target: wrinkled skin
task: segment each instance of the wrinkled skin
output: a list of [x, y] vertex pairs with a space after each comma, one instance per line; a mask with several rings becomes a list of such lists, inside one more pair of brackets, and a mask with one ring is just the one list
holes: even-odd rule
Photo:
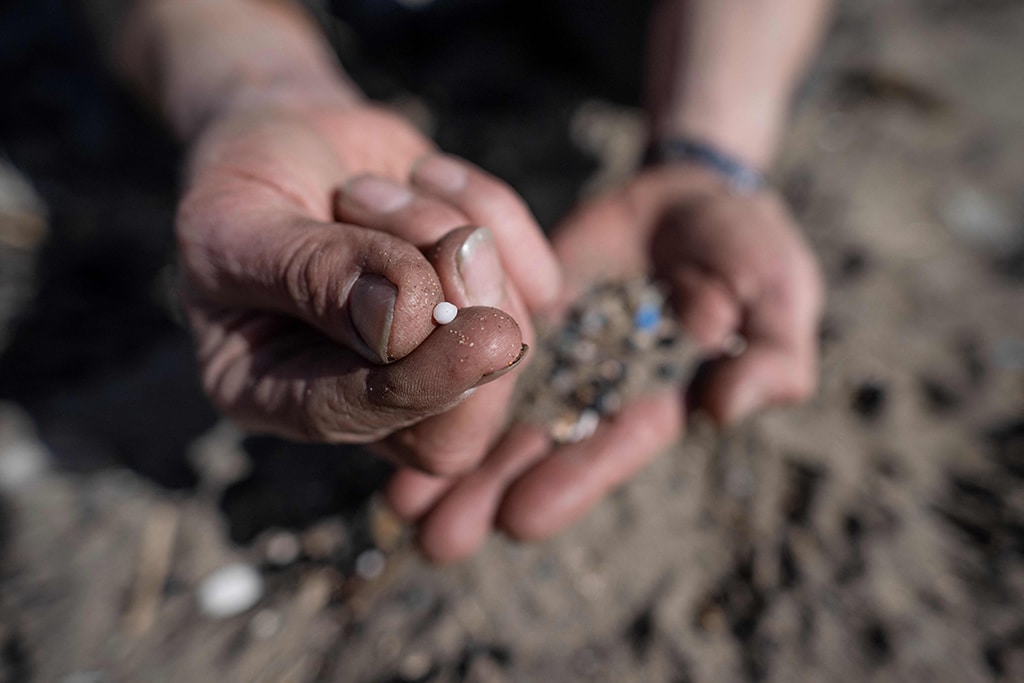
[[[223, 116], [206, 130], [193, 150], [187, 191], [180, 207], [178, 221], [184, 305], [195, 335], [206, 389], [220, 410], [246, 428], [305, 440], [378, 443], [380, 449], [404, 464], [441, 475], [462, 472], [478, 463], [502, 428], [513, 380], [498, 381], [532, 340], [531, 311], [543, 309], [559, 292], [558, 268], [549, 247], [520, 199], [503, 184], [466, 163], [437, 156], [429, 142], [400, 119], [381, 110], [267, 106]], [[398, 223], [377, 230], [358, 225], [359, 203], [351, 200], [367, 172], [377, 175], [375, 182], [416, 188], [416, 200], [388, 215]], [[455, 255], [472, 231], [451, 232], [454, 227], [492, 224], [489, 252], [499, 263], [485, 275], [484, 300], [473, 300], [455, 266]], [[432, 186], [423, 170], [440, 161], [464, 170], [465, 186], [456, 192]], [[439, 328], [432, 320], [432, 308], [445, 298], [464, 308], [452, 324]], [[387, 298], [394, 297], [393, 313], [387, 314]]]

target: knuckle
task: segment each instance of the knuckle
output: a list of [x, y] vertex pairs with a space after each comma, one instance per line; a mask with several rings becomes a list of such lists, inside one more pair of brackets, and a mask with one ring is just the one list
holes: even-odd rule
[[284, 257], [281, 269], [281, 287], [288, 300], [317, 317], [324, 315], [330, 307], [331, 302], [340, 300], [339, 293], [335, 291], [339, 276], [345, 271], [343, 260], [333, 246], [319, 239], [319, 235], [315, 233], [296, 242]]
[[411, 465], [430, 475], [441, 477], [450, 477], [464, 474], [471, 470], [484, 457], [483, 448], [468, 442], [462, 443], [453, 443], [450, 439], [439, 440], [435, 435], [437, 430], [422, 430], [414, 427], [397, 432], [392, 440], [398, 452], [402, 453], [402, 459]]
[[308, 440], [331, 443], [368, 443], [385, 438], [394, 428], [380, 419], [380, 414], [360, 410], [360, 405], [342, 390], [335, 388], [313, 388], [308, 386], [297, 387], [299, 394], [293, 403], [296, 407], [294, 421]]

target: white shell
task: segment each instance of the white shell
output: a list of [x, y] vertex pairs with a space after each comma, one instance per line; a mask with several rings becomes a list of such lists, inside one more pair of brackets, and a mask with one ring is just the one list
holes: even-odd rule
[[263, 595], [264, 586], [262, 577], [256, 569], [246, 563], [237, 563], [224, 566], [210, 574], [201, 583], [197, 592], [197, 599], [200, 610], [205, 616], [216, 619], [227, 618], [244, 612], [256, 604]]
[[456, 317], [459, 309], [453, 304], [445, 301], [436, 305], [433, 311], [433, 317], [436, 322], [441, 325], [445, 325], [451, 323]]

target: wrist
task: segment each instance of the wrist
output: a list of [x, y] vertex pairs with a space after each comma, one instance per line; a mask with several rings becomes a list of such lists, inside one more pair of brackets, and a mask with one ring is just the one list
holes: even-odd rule
[[706, 172], [711, 172], [724, 182], [728, 190], [734, 194], [747, 195], [753, 194], [767, 187], [767, 181], [760, 171], [739, 158], [706, 141], [690, 137], [674, 137], [651, 141], [648, 147], [644, 160], [645, 167], [671, 166], [696, 167]]
[[185, 136], [192, 139], [214, 121], [237, 116], [247, 116], [257, 112], [271, 112], [281, 114], [305, 114], [325, 111], [340, 112], [350, 111], [364, 107], [366, 102], [358, 90], [337, 78], [310, 78], [303, 80], [288, 77], [258, 76], [249, 78], [244, 75], [239, 75], [233, 78], [230, 85], [204, 103], [189, 110], [182, 110], [180, 117], [189, 133]]
[[774, 157], [785, 113], [779, 110], [779, 98], [767, 98], [759, 103], [736, 99], [733, 103], [715, 104], [707, 99], [695, 96], [683, 105], [652, 113], [651, 144], [655, 145], [675, 139], [699, 141], [759, 173], [765, 172]]

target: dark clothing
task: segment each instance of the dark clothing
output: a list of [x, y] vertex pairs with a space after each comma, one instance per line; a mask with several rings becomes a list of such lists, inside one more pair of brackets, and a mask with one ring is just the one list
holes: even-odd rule
[[550, 227], [575, 203], [579, 186], [595, 169], [595, 161], [573, 143], [570, 134], [572, 116], [583, 102], [597, 98], [635, 106], [640, 103], [645, 39], [652, 0], [608, 0], [437, 0], [417, 7], [414, 0], [340, 0], [324, 0], [318, 13], [347, 70], [371, 98], [387, 101], [414, 95], [425, 101], [436, 120], [435, 139], [444, 150], [465, 157], [509, 182], [529, 203], [543, 226]]

